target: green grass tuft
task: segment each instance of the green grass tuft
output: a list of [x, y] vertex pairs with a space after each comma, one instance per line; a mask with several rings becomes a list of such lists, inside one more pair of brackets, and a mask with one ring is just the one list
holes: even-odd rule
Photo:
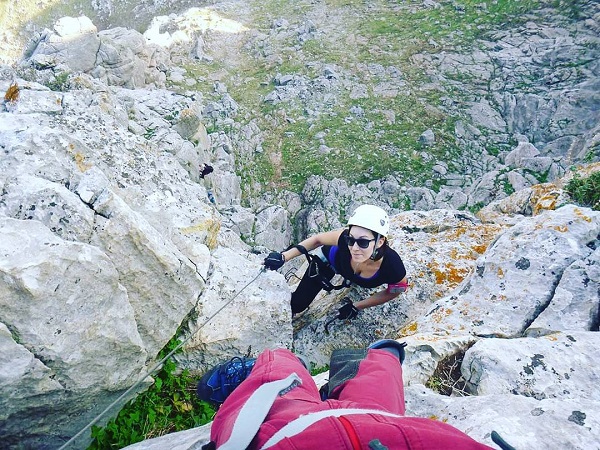
[[[110, 420], [105, 427], [92, 426], [92, 433], [93, 442], [87, 450], [106, 450], [124, 447], [146, 439], [157, 437], [169, 433], [185, 430], [203, 425], [211, 421], [215, 411], [210, 405], [197, 399], [195, 392], [195, 380], [186, 369], [177, 374], [175, 362], [167, 360], [160, 371], [156, 374], [154, 384], [146, 391], [131, 401], [121, 410], [116, 418]], [[172, 339], [157, 357], [158, 361], [174, 349], [181, 341]]]
[[600, 210], [600, 170], [587, 177], [583, 178], [576, 174], [570, 182], [566, 185], [566, 190], [576, 203], [582, 206], [590, 207], [595, 210]]

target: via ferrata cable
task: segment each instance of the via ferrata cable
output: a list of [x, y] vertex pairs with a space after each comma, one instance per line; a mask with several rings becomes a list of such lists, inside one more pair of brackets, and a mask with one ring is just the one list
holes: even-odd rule
[[97, 422], [101, 417], [141, 384], [146, 378], [154, 373], [158, 369], [178, 350], [183, 346], [199, 331], [211, 320], [225, 308], [263, 273], [266, 269], [264, 266], [257, 275], [244, 286], [232, 297], [221, 306], [210, 316], [192, 333], [174, 348], [164, 357], [159, 361], [135, 383], [124, 392], [76, 434], [58, 449], [61, 450], [66, 449], [74, 441], [79, 437], [89, 428]]

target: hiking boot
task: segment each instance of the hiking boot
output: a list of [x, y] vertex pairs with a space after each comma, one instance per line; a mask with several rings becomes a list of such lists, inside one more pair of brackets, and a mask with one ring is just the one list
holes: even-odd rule
[[217, 406], [223, 403], [233, 390], [243, 382], [247, 378], [255, 364], [256, 358], [235, 357], [230, 360], [216, 366], [211, 370], [204, 374], [197, 384], [197, 397], [202, 400]]
[[404, 343], [399, 343], [398, 341], [390, 339], [383, 339], [375, 342], [369, 345], [368, 349], [380, 349], [385, 350], [395, 355], [400, 360], [400, 364], [402, 364], [405, 358], [405, 353], [404, 348], [408, 344]]

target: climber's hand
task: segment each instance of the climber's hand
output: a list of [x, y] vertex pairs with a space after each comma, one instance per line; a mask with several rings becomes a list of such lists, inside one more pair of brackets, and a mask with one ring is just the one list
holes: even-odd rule
[[359, 311], [353, 304], [351, 300], [346, 296], [342, 301], [345, 303], [340, 307], [338, 311], [338, 319], [344, 320], [347, 319], [353, 319], [358, 316]]
[[271, 252], [264, 260], [264, 266], [268, 269], [272, 270], [276, 270], [282, 267], [285, 262], [285, 258], [281, 252]]

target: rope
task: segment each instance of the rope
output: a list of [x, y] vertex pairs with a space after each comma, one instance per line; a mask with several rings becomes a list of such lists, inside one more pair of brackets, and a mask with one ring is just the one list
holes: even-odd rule
[[227, 306], [261, 275], [267, 269], [263, 267], [256, 276], [243, 287], [231, 298], [227, 301], [214, 313], [210, 316], [192, 333], [152, 367], [149, 371], [108, 406], [91, 421], [76, 434], [58, 449], [62, 450], [66, 448], [89, 428], [97, 422], [102, 416], [142, 383], [145, 379], [156, 371], [160, 367], [178, 350], [184, 345], [199, 331], [211, 320]]

